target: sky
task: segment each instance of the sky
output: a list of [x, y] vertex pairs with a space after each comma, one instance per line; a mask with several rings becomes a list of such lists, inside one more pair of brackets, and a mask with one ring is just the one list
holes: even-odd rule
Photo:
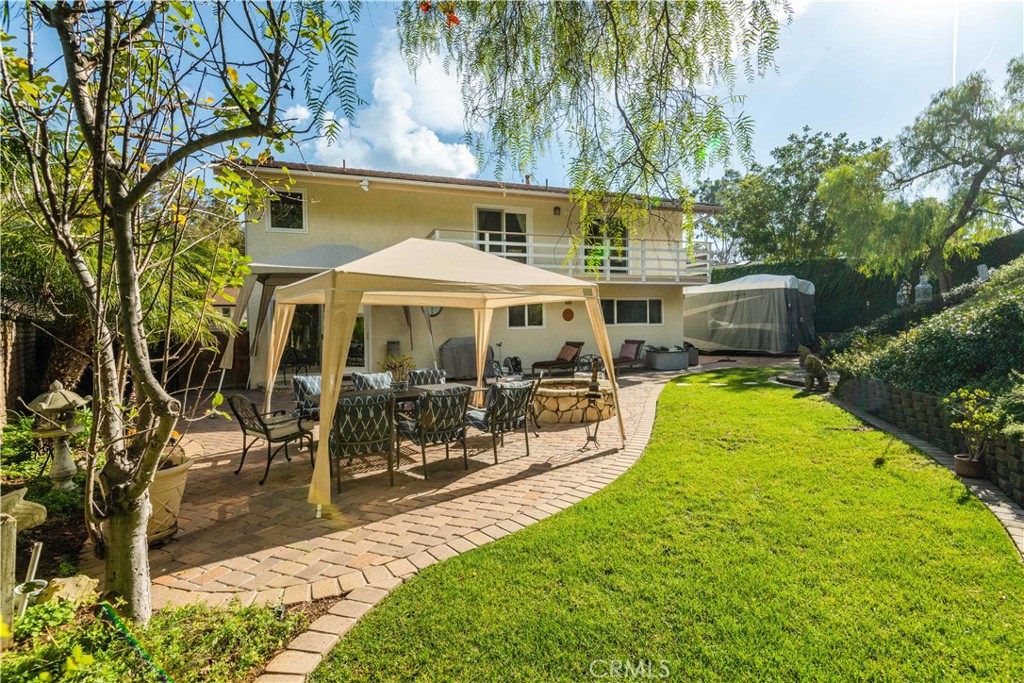
[[[740, 82], [735, 91], [745, 97], [742, 111], [755, 120], [754, 151], [757, 162], [770, 162], [770, 151], [804, 126], [835, 133], [847, 132], [852, 139], [892, 138], [927, 105], [933, 94], [972, 72], [983, 68], [1000, 84], [1007, 60], [1024, 53], [1024, 0], [980, 1], [931, 0], [835, 1], [796, 0], [793, 22], [782, 29], [775, 71], [752, 83]], [[394, 3], [370, 2], [356, 31], [360, 52], [358, 75], [359, 95], [368, 102], [332, 145], [323, 139], [307, 141], [286, 155], [287, 160], [383, 170], [493, 179], [493, 168], [478, 168], [470, 150], [458, 142], [463, 132], [463, 114], [458, 84], [437, 62], [424, 64], [413, 79], [398, 52], [394, 26]], [[543, 159], [534, 178], [555, 185], [567, 185], [566, 162], [551, 156]], [[708, 171], [708, 177], [720, 176], [721, 168]]]

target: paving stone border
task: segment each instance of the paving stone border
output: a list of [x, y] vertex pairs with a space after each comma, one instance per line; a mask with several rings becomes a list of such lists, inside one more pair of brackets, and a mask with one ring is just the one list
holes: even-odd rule
[[[993, 513], [1003, 525], [1024, 561], [1024, 509], [1010, 498], [989, 480], [958, 477]], [[864, 422], [895, 437], [921, 451], [952, 472], [954, 471], [954, 460], [953, 455], [855, 406], [840, 400], [830, 395], [827, 400], [857, 417]]]
[[[653, 384], [626, 443], [604, 469], [604, 474], [576, 487], [575, 491], [523, 515], [523, 519], [505, 520], [433, 549], [418, 558], [412, 556], [409, 571], [399, 579], [389, 574], [390, 580], [382, 576], [379, 583], [371, 581], [366, 585], [352, 590], [330, 608], [327, 614], [314, 621], [307, 630], [294, 639], [266, 665], [264, 672], [255, 683], [302, 683], [361, 617], [404, 581], [424, 567], [491, 542], [548, 517], [602, 489], [631, 467], [642, 455], [649, 441], [656, 415], [657, 402], [666, 383], [681, 373], [673, 372]], [[690, 373], [720, 368], [697, 368]]]

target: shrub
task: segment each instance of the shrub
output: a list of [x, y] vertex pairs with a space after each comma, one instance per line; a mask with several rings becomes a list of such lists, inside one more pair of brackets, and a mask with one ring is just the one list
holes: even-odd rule
[[843, 376], [868, 376], [899, 387], [937, 395], [945, 395], [962, 387], [986, 389], [994, 394], [1001, 394], [1010, 388], [1012, 371], [1024, 368], [1024, 257], [994, 271], [990, 281], [980, 285], [972, 297], [925, 320], [909, 331], [889, 339], [887, 343], [863, 350], [853, 346], [832, 358], [831, 365]]
[[1017, 371], [1012, 371], [1010, 380], [1012, 384], [1008, 390], [996, 398], [995, 406], [1005, 417], [1003, 432], [1007, 437], [1024, 439], [1024, 373]]
[[136, 629], [132, 623], [124, 621], [124, 626], [156, 665], [146, 662], [119, 625], [104, 617], [98, 604], [79, 609], [63, 601], [33, 606], [15, 624], [14, 646], [5, 652], [0, 667], [0, 678], [6, 683], [24, 683], [39, 681], [158, 681], [157, 665], [177, 683], [204, 682], [214, 683], [252, 679], [263, 664], [290, 638], [307, 626], [307, 618], [298, 614], [289, 614], [281, 618], [270, 607], [255, 607], [219, 609], [200, 605], [157, 611], [146, 629]]
[[1002, 417], [998, 410], [993, 408], [992, 394], [982, 389], [967, 390], [962, 388], [952, 392], [943, 399], [943, 403], [955, 419], [950, 426], [961, 433], [965, 441], [967, 453], [973, 461], [981, 458], [987, 446], [997, 434]]

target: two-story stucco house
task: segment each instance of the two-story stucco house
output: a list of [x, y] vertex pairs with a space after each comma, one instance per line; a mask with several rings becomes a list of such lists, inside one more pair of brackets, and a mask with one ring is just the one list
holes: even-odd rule
[[[245, 289], [252, 348], [250, 386], [263, 385], [272, 289], [413, 237], [453, 241], [536, 266], [599, 283], [612, 349], [627, 339], [644, 339], [650, 344], [675, 345], [683, 342], [682, 315], [683, 285], [708, 283], [710, 272], [705, 244], [691, 244], [683, 233], [683, 213], [667, 204], [653, 215], [640, 240], [607, 235], [591, 238], [567, 261], [578, 226], [578, 214], [565, 188], [272, 162], [248, 170], [269, 183], [284, 180], [287, 171], [294, 183], [245, 225], [246, 246], [257, 282]], [[584, 354], [597, 351], [584, 308], [577, 302], [513, 308], [495, 317], [490, 340], [499, 357], [519, 356], [527, 368], [534, 361], [553, 358], [566, 340], [584, 340]], [[390, 349], [411, 355], [420, 367], [430, 367], [436, 355], [422, 311], [390, 307], [367, 307], [356, 330], [348, 360], [352, 371], [375, 371]], [[320, 358], [321, 316], [317, 306], [297, 309], [290, 342], [297, 356], [316, 364]], [[430, 325], [436, 346], [451, 337], [473, 336], [472, 312], [453, 310], [431, 311]], [[696, 205], [699, 216], [715, 211], [717, 207]]]

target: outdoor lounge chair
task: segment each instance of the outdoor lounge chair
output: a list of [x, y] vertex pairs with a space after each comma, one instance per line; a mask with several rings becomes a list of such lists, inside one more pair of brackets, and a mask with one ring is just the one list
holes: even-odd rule
[[400, 417], [398, 423], [398, 446], [400, 447], [402, 437], [407, 438], [420, 447], [422, 457], [424, 478], [428, 478], [425, 449], [426, 445], [445, 444], [446, 459], [450, 454], [450, 442], [461, 441], [463, 447], [464, 467], [468, 470], [468, 453], [465, 441], [466, 429], [465, 424], [470, 388], [464, 385], [454, 385], [445, 389], [425, 393], [418, 401], [418, 410], [415, 417]]
[[[241, 395], [230, 396], [228, 402], [242, 429], [243, 435], [243, 449], [240, 465], [235, 471], [236, 475], [240, 473], [248, 450], [259, 438], [267, 442], [267, 461], [265, 474], [258, 484], [263, 485], [268, 477], [271, 463], [279, 451], [284, 448], [286, 460], [291, 460], [288, 450], [288, 443], [308, 439], [311, 464], [314, 457], [312, 431], [307, 425], [306, 418], [289, 415], [283, 410], [261, 414], [253, 402]], [[274, 450], [273, 444], [281, 444]]]
[[391, 460], [395, 449], [395, 395], [389, 391], [376, 394], [361, 396], [340, 396], [329, 437], [329, 450], [335, 477], [335, 489], [339, 492], [341, 484], [341, 458], [348, 456], [350, 466], [355, 455], [386, 454], [390, 485], [394, 485], [394, 467]]
[[320, 375], [293, 375], [292, 383], [296, 407], [294, 414], [314, 421], [319, 421], [319, 400], [309, 397], [321, 395], [322, 389], [322, 381]]
[[639, 357], [645, 347], [645, 340], [627, 339], [622, 345], [618, 356], [613, 361], [613, 366], [616, 371], [630, 367], [643, 366], [646, 362]]
[[527, 422], [533, 397], [535, 382], [529, 380], [494, 384], [488, 390], [483, 410], [477, 409], [469, 409], [466, 414], [468, 424], [484, 432], [491, 434], [495, 465], [498, 461], [497, 450], [499, 436], [504, 446], [504, 434], [522, 428], [526, 442], [526, 455], [529, 455], [529, 443]]
[[574, 372], [576, 367], [576, 361], [585, 342], [577, 341], [567, 341], [554, 360], [540, 361], [533, 363], [531, 368], [532, 374], [537, 374], [538, 370], [550, 373], [557, 371], [566, 371], [570, 373]]

